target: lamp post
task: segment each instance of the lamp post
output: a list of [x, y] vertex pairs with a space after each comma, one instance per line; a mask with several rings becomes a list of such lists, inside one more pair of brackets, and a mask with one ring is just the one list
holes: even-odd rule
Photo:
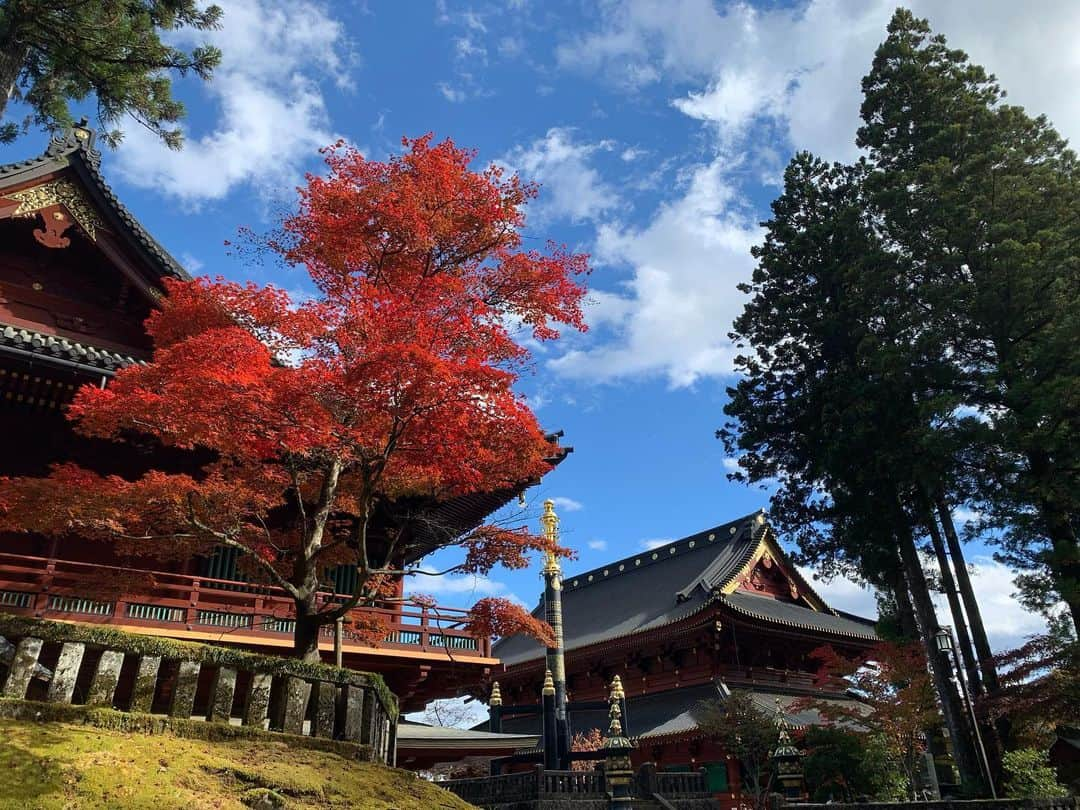
[[963, 673], [951, 627], [942, 625], [935, 634], [935, 642], [938, 651], [943, 654], [953, 671], [955, 677], [959, 684], [964, 701], [967, 707], [973, 733], [977, 745], [980, 761], [987, 787], [993, 799], [997, 798], [993, 780], [974, 707]]

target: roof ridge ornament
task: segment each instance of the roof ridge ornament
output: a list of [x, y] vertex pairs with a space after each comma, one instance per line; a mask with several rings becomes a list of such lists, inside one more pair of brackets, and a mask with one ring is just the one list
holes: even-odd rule
[[88, 119], [84, 116], [78, 121], [53, 136], [50, 141], [45, 154], [50, 157], [60, 157], [76, 151], [83, 151], [86, 160], [96, 168], [99, 167], [101, 154], [95, 147], [97, 133], [89, 124]]

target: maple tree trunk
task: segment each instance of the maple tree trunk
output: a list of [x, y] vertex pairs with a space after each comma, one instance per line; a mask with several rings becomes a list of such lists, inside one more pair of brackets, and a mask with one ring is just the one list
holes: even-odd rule
[[321, 661], [321, 656], [318, 648], [321, 625], [318, 619], [314, 596], [306, 599], [300, 599], [296, 601], [296, 621], [294, 635], [294, 655], [307, 663], [316, 663]]
[[905, 527], [903, 510], [898, 508], [895, 518], [898, 528], [898, 545], [915, 612], [946, 726], [953, 745], [953, 752], [965, 793], [980, 796], [986, 792], [980, 764], [962, 702], [951, 680], [951, 663], [937, 647], [935, 635], [939, 625], [929, 589], [912, 533]]

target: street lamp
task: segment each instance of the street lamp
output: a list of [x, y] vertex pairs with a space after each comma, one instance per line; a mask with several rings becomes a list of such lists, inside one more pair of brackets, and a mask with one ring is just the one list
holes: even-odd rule
[[945, 654], [946, 660], [950, 666], [954, 668], [954, 676], [960, 686], [964, 702], [967, 707], [973, 732], [977, 745], [981, 764], [987, 786], [993, 799], [997, 798], [995, 789], [980, 729], [975, 713], [973, 704], [964, 679], [956, 645], [953, 638], [951, 626], [941, 626], [935, 633], [935, 643], [938, 651]]

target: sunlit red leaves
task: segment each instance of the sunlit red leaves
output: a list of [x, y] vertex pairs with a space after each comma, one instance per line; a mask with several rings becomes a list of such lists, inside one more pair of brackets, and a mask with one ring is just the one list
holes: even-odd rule
[[550, 645], [554, 643], [553, 631], [547, 623], [533, 616], [525, 609], [518, 604], [508, 599], [495, 597], [479, 600], [470, 611], [465, 627], [475, 635], [501, 637], [516, 635], [526, 635], [534, 638], [544, 645]]
[[[297, 214], [284, 223], [285, 238], [270, 246], [310, 274], [319, 294], [299, 303], [281, 290], [208, 279], [167, 282], [168, 296], [146, 325], [156, 345], [151, 362], [121, 370], [105, 390], [90, 385], [78, 393], [69, 413], [84, 434], [122, 440], [135, 431], [166, 445], [205, 452], [215, 462], [185, 477], [156, 470], [135, 482], [102, 478], [74, 468], [57, 469], [48, 481], [22, 481], [5, 491], [7, 526], [28, 531], [146, 539], [147, 553], [158, 553], [166, 536], [177, 555], [227, 537], [295, 586], [309, 587], [319, 566], [362, 562], [360, 537], [321, 553], [309, 518], [326, 497], [330, 514], [354, 517], [356, 525], [408, 498], [443, 500], [472, 493], [513, 490], [544, 475], [554, 450], [525, 401], [514, 390], [516, 374], [529, 355], [509, 331], [523, 325], [538, 339], [553, 339], [562, 325], [583, 330], [579, 276], [588, 270], [587, 257], [550, 245], [546, 252], [521, 249], [525, 206], [537, 189], [495, 167], [473, 171], [473, 153], [429, 136], [405, 142], [405, 154], [378, 163], [341, 144], [326, 150], [327, 176], [309, 176]], [[485, 572], [498, 563], [521, 568], [529, 552], [546, 550], [539, 539], [526, 533], [483, 529], [464, 541], [467, 571]], [[549, 632], [519, 608], [497, 602], [481, 604], [473, 620], [499, 634]], [[378, 559], [363, 568], [366, 596], [392, 592], [377, 568], [396, 561]]]
[[459, 570], [465, 573], [486, 574], [497, 564], [510, 569], [524, 569], [530, 564], [530, 552], [551, 552], [562, 558], [573, 558], [574, 552], [570, 549], [552, 544], [542, 536], [531, 533], [524, 529], [510, 529], [494, 526], [480, 526], [460, 543], [466, 550], [466, 556]]
[[888, 642], [877, 645], [864, 656], [848, 658], [827, 645], [814, 650], [810, 655], [821, 664], [818, 675], [819, 683], [834, 689], [840, 686], [854, 691], [862, 705], [806, 699], [800, 705], [815, 707], [827, 720], [845, 722], [854, 726], [882, 734], [890, 748], [900, 757], [909, 758], [921, 747], [924, 732], [939, 722], [932, 682], [922, 648], [918, 643], [903, 644]]

